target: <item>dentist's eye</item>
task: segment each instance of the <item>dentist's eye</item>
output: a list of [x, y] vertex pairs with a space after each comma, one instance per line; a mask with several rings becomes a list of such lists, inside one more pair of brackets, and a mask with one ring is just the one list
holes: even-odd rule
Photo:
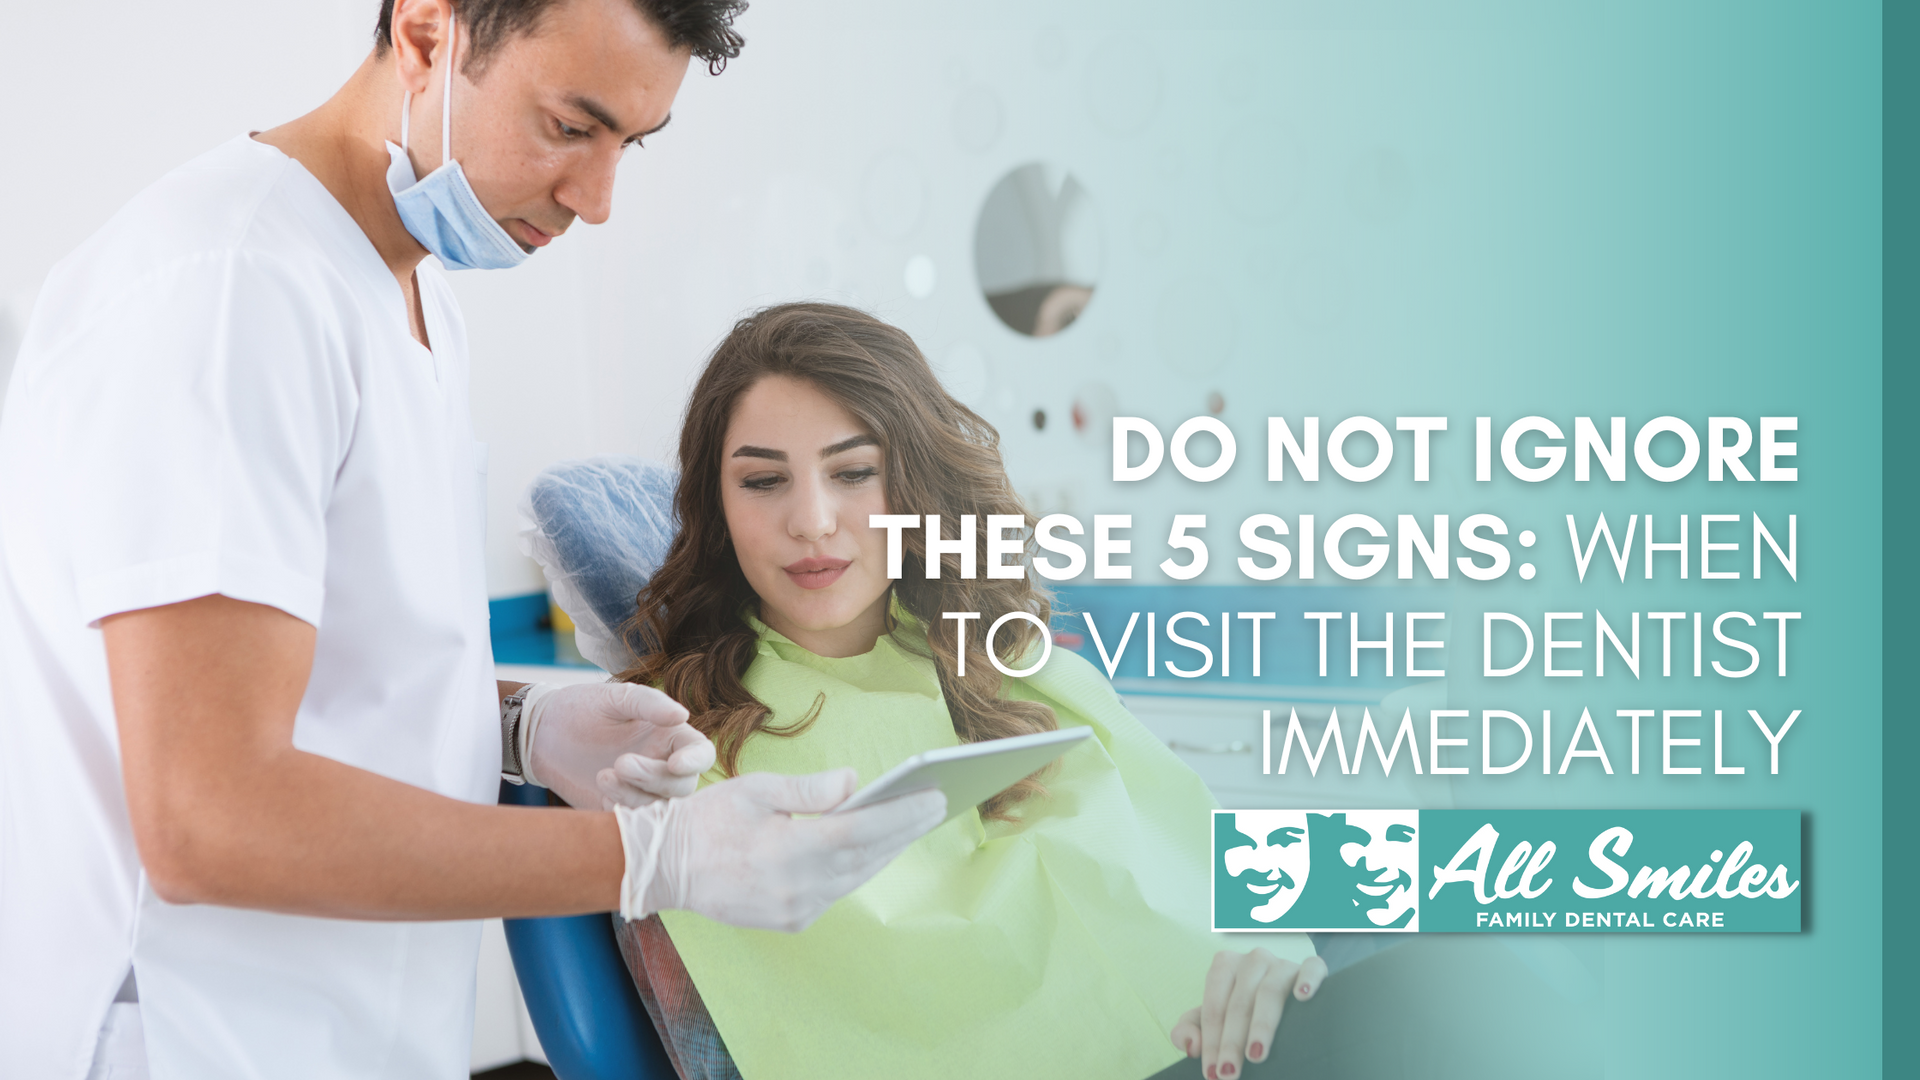
[[586, 130], [573, 127], [562, 121], [556, 120], [555, 123], [558, 130], [563, 137], [571, 140], [586, 138], [588, 134]]

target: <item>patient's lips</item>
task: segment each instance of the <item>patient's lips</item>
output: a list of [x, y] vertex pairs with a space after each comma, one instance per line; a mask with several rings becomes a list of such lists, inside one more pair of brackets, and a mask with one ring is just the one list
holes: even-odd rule
[[798, 561], [785, 567], [785, 571], [793, 581], [801, 587], [812, 590], [828, 587], [839, 579], [850, 564], [850, 560], [819, 557], [813, 557]]

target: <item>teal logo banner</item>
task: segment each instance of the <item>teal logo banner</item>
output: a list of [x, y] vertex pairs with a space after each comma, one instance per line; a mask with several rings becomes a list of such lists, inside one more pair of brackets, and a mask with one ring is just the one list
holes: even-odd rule
[[1797, 932], [1801, 926], [1801, 814], [1791, 810], [1346, 810], [1219, 810], [1214, 813], [1213, 905], [1215, 930], [1427, 932]]

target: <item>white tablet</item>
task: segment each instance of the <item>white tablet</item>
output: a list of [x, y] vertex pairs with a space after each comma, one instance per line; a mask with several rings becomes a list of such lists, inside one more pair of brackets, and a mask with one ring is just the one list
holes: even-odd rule
[[1078, 727], [966, 744], [924, 752], [907, 759], [828, 812], [837, 813], [937, 787], [947, 796], [947, 821], [989, 799], [1051, 762], [1093, 732], [1091, 727]]

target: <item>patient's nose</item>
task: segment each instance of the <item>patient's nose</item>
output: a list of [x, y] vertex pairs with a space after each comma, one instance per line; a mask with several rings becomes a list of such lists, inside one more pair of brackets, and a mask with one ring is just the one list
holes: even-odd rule
[[800, 485], [789, 525], [790, 533], [796, 538], [811, 541], [817, 540], [833, 534], [837, 525], [837, 514], [830, 493], [820, 484]]

